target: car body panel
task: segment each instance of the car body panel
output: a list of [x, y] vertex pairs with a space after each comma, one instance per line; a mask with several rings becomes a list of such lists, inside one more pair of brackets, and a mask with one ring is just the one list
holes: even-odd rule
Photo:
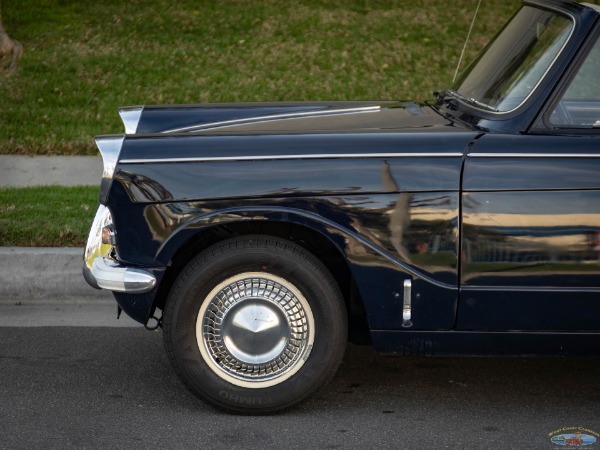
[[[131, 140], [146, 150], [136, 153], [144, 162], [127, 159], [117, 167], [108, 204], [114, 215], [116, 228], [122, 231], [117, 236], [120, 260], [128, 264], [146, 266], [156, 264], [167, 266], [178, 249], [206, 228], [247, 221], [262, 221], [295, 223], [310, 228], [327, 237], [344, 254], [365, 302], [369, 324], [376, 329], [394, 329], [402, 320], [402, 303], [398, 296], [404, 279], [414, 277], [418, 295], [438, 299], [430, 304], [416, 305], [414, 326], [425, 329], [450, 329], [454, 324], [457, 298], [458, 192], [464, 150], [476, 136], [475, 132], [458, 131], [444, 132], [444, 127], [425, 140], [411, 132], [326, 135], [282, 135], [275, 140], [258, 137], [251, 147], [236, 147], [238, 142], [249, 142], [236, 136], [213, 137], [199, 136], [186, 139], [187, 148], [175, 149], [173, 155], [186, 159], [179, 161], [149, 163], [153, 148], [163, 148], [162, 140], [171, 138]], [[286, 143], [285, 150], [303, 154], [290, 162], [279, 150], [281, 142]], [[231, 159], [190, 161], [194, 154], [220, 158], [226, 155]], [[262, 155], [265, 159], [239, 160], [246, 153]], [[331, 161], [333, 157], [341, 170], [332, 169]], [[373, 277], [373, 271], [387, 275]], [[128, 155], [126, 139], [124, 153]], [[321, 158], [327, 153], [334, 156]]]
[[463, 180], [461, 296], [458, 329], [509, 330], [600, 330], [600, 248], [597, 244], [600, 228], [600, 151], [598, 135], [560, 136], [524, 136], [484, 135], [472, 146], [466, 159]]
[[[391, 101], [266, 103], [131, 107], [120, 110], [128, 134], [107, 139], [120, 145], [113, 176], [103, 179], [101, 198], [112, 214], [116, 231], [114, 257], [123, 265], [148, 271], [156, 278], [159, 286], [142, 294], [116, 293], [119, 306], [142, 324], [163, 304], [183, 254], [203, 250], [203, 236], [230, 236], [248, 229], [268, 234], [271, 229], [300, 229], [335, 251], [336, 263], [352, 277], [344, 292], [355, 290], [376, 350], [406, 354], [583, 354], [599, 352], [600, 308], [600, 127], [556, 127], [551, 123], [566, 88], [600, 36], [599, 9], [561, 0], [526, 0], [524, 4], [563, 15], [574, 22], [567, 41], [519, 106], [505, 112], [486, 110], [475, 99], [452, 97], [451, 90], [438, 94], [436, 105]], [[594, 120], [594, 105], [566, 103], [566, 107], [589, 122]], [[535, 23], [528, 36], [544, 39], [544, 24]], [[405, 295], [410, 295], [410, 324], [405, 320]], [[494, 54], [490, 64], [503, 64], [504, 54]]]

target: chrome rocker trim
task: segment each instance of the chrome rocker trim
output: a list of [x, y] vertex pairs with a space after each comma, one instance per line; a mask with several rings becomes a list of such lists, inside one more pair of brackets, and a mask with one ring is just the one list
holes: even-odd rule
[[84, 276], [90, 285], [103, 289], [134, 294], [138, 294], [145, 293], [153, 289], [157, 283], [156, 277], [151, 273], [142, 269], [124, 266], [103, 257], [96, 257], [93, 262], [89, 270], [84, 263]]

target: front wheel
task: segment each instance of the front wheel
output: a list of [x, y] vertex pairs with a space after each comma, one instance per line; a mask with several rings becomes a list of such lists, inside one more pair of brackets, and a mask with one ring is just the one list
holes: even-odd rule
[[311, 254], [299, 246], [281, 239], [259, 236], [247, 236], [227, 240], [204, 251], [189, 263], [176, 280], [165, 307], [163, 322], [165, 347], [178, 375], [194, 393], [210, 403], [233, 412], [250, 413], [268, 413], [287, 408], [307, 398], [330, 380], [340, 364], [347, 337], [346, 310], [337, 284], [327, 269]]

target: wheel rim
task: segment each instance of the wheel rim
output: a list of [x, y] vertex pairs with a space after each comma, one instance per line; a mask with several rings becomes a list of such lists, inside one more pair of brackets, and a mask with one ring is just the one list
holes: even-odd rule
[[208, 295], [201, 307], [196, 323], [196, 336], [201, 355], [216, 375], [235, 385], [254, 388], [268, 387], [282, 382], [294, 375], [302, 366], [310, 354], [314, 340], [314, 318], [307, 300], [291, 282], [271, 274], [248, 272], [231, 277], [217, 285]]

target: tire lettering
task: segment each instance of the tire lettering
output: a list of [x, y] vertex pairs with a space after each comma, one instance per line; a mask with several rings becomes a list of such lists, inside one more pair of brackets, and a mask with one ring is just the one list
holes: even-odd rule
[[226, 391], [219, 391], [219, 397], [228, 401], [240, 404], [253, 405], [266, 405], [272, 403], [272, 398], [270, 397], [265, 398], [259, 397], [255, 397], [243, 396], [235, 394], [231, 394]]

